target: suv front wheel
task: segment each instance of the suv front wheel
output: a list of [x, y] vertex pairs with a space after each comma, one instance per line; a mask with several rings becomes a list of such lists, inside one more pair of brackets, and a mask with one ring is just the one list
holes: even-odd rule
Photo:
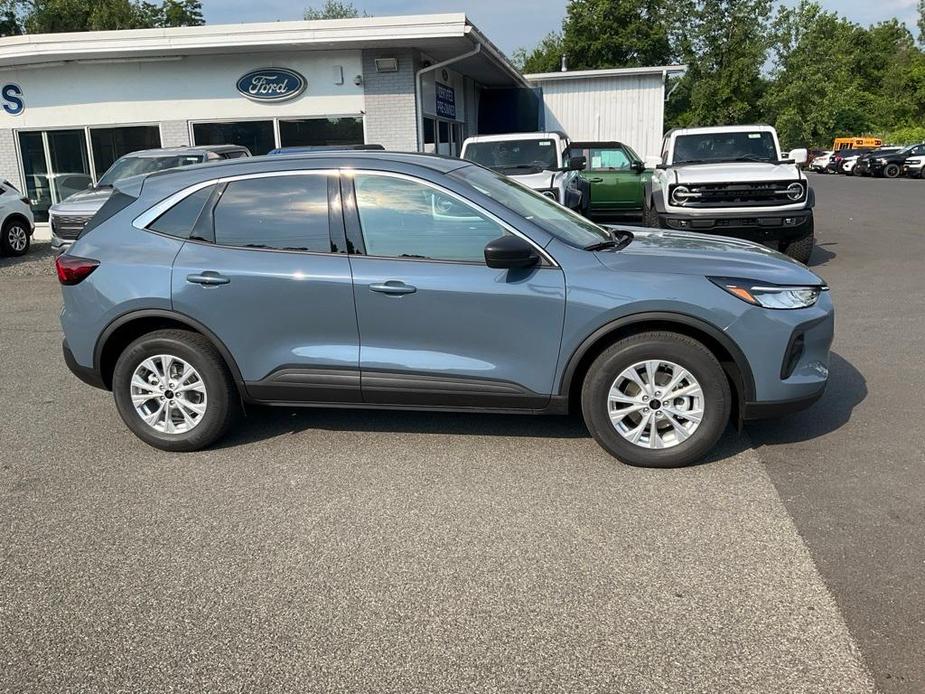
[[592, 364], [584, 380], [581, 397], [582, 410], [585, 422], [596, 441], [613, 456], [630, 465], [661, 468], [680, 467], [700, 459], [715, 445], [728, 423], [731, 409], [731, 391], [725, 373], [714, 355], [697, 340], [676, 333], [659, 331], [643, 333], [623, 339], [602, 352]]
[[28, 252], [30, 245], [30, 235], [28, 227], [23, 223], [15, 219], [10, 219], [4, 224], [0, 233], [0, 255], [13, 256], [20, 256], [24, 255]]
[[199, 334], [183, 330], [168, 329], [153, 332], [138, 338], [127, 347], [118, 358], [113, 375], [113, 394], [120, 416], [135, 435], [150, 445], [163, 450], [183, 452], [203, 449], [216, 441], [226, 432], [238, 410], [238, 399], [233, 381], [224, 362], [209, 341]]

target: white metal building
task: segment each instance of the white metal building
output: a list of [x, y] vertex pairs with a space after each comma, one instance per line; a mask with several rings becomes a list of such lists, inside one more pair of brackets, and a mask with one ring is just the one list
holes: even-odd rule
[[597, 70], [586, 70], [531, 74], [524, 75], [531, 83], [541, 88], [546, 130], [562, 130], [575, 141], [604, 141], [615, 140], [628, 144], [642, 157], [659, 152], [664, 126], [664, 106], [666, 99], [666, 83], [669, 75], [681, 75], [687, 70], [683, 65]]

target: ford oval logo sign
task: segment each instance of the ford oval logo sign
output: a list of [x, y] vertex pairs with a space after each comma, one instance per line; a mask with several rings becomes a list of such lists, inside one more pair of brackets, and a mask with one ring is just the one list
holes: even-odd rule
[[296, 71], [284, 68], [265, 68], [252, 71], [239, 78], [236, 85], [238, 91], [247, 98], [258, 101], [282, 101], [294, 98], [303, 92], [307, 85], [306, 79]]

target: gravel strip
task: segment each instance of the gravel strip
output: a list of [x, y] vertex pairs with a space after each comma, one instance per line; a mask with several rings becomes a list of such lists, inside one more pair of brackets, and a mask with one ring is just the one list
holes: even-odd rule
[[0, 278], [18, 278], [42, 276], [54, 276], [55, 272], [53, 265], [56, 254], [53, 250], [49, 241], [33, 241], [30, 249], [25, 256], [17, 257], [0, 257]]

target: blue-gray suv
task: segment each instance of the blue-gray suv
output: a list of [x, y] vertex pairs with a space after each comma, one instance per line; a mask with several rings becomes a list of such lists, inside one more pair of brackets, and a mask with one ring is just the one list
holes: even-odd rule
[[355, 151], [248, 159], [199, 166], [124, 180], [56, 266], [63, 293], [64, 357], [71, 370], [86, 383], [113, 391], [117, 409], [128, 427], [146, 443], [170, 451], [198, 450], [220, 439], [247, 404], [418, 409], [560, 414], [579, 408], [592, 435], [609, 453], [630, 464], [665, 468], [687, 464], [707, 454], [727, 425], [807, 407], [822, 395], [827, 379], [834, 310], [824, 281], [799, 263], [753, 243], [674, 231], [601, 227], [497, 173], [467, 162], [426, 155]]

